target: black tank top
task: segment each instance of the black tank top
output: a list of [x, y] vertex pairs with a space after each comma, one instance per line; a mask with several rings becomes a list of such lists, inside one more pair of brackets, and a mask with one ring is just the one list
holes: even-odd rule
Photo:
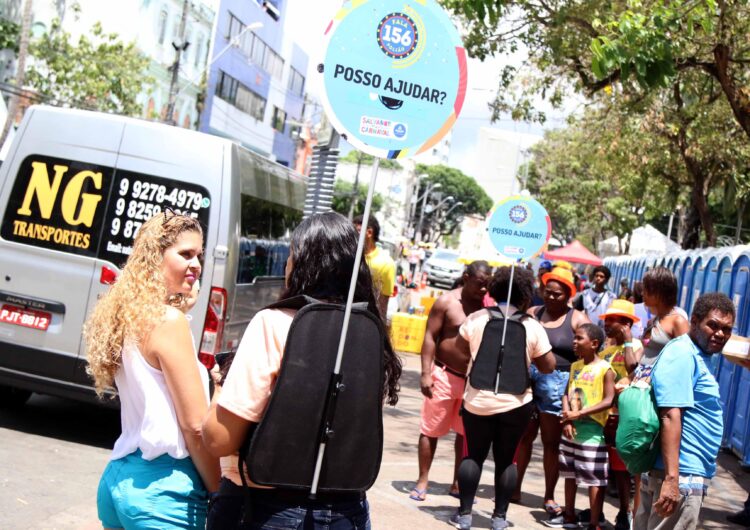
[[[560, 326], [553, 328], [543, 326], [546, 332], [556, 359], [556, 369], [562, 371], [570, 371], [571, 363], [577, 360], [573, 347], [574, 332], [571, 323], [574, 309], [569, 309], [563, 322]], [[540, 321], [545, 309], [543, 305], [535, 313], [536, 318]]]

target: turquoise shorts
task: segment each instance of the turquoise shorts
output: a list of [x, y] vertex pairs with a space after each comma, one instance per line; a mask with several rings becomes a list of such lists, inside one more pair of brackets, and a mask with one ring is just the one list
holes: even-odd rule
[[175, 459], [166, 454], [149, 461], [142, 458], [142, 451], [138, 450], [130, 455], [109, 462], [100, 481], [97, 494], [98, 517], [105, 528], [123, 528], [127, 530], [156, 529], [187, 529], [204, 528], [207, 516], [207, 492], [191, 458]]

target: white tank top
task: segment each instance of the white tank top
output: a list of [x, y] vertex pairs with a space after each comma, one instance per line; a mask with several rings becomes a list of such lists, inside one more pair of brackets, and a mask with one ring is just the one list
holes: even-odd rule
[[[121, 407], [121, 425], [122, 433], [115, 443], [110, 460], [121, 458], [140, 449], [145, 460], [152, 460], [162, 455], [167, 454], [176, 459], [182, 459], [189, 456], [178, 422], [173, 401], [169, 393], [164, 374], [159, 370], [149, 365], [136, 345], [131, 343], [124, 346], [120, 366], [115, 376]], [[203, 386], [206, 402], [209, 403], [208, 373], [195, 356]]]

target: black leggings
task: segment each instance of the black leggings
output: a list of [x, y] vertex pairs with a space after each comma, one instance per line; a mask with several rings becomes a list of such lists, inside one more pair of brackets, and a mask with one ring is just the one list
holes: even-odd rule
[[512, 464], [517, 445], [527, 426], [533, 410], [533, 404], [529, 403], [507, 412], [488, 416], [480, 416], [463, 409], [462, 415], [468, 452], [468, 456], [462, 460], [458, 473], [458, 481], [460, 497], [460, 515], [470, 514], [480, 479], [483, 465], [492, 444], [495, 467], [495, 507], [493, 516], [506, 517], [510, 498], [516, 486], [516, 470]]

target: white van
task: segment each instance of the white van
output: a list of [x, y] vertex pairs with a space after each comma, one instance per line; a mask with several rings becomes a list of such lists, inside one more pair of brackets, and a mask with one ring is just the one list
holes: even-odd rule
[[203, 364], [212, 365], [215, 353], [235, 348], [249, 320], [260, 308], [278, 299], [282, 285], [290, 232], [301, 220], [307, 179], [226, 139], [161, 124], [101, 113], [36, 106], [28, 109], [0, 171], [0, 405], [23, 404], [33, 391], [89, 401], [95, 397], [86, 367], [82, 325], [100, 295], [114, 282], [131, 249], [133, 238], [143, 221], [167, 208], [199, 218], [205, 230], [205, 259], [199, 299], [191, 313], [196, 346]]

